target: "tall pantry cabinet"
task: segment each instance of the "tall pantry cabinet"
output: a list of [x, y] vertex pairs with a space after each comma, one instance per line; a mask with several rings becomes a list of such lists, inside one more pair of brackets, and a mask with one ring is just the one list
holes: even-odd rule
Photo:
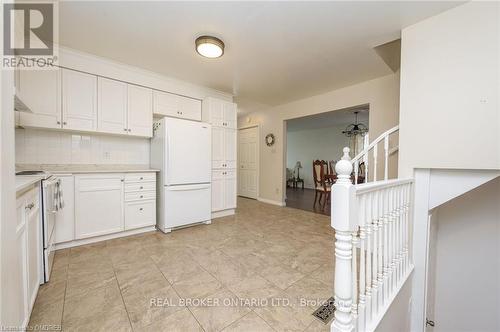
[[236, 207], [237, 183], [236, 171], [237, 163], [237, 109], [234, 103], [218, 99], [212, 97], [208, 97], [202, 101], [202, 121], [212, 124], [212, 218], [233, 214]]

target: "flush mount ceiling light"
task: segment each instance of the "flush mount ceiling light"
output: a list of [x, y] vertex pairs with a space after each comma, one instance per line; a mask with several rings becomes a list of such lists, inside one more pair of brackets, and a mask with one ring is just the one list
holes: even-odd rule
[[201, 55], [208, 58], [217, 58], [222, 56], [224, 52], [224, 43], [219, 39], [215, 37], [209, 36], [200, 36], [195, 40], [196, 47], [196, 51]]

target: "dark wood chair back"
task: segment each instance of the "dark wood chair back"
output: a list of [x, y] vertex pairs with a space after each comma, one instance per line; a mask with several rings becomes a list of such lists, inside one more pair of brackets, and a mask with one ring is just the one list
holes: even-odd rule
[[325, 175], [328, 174], [328, 165], [326, 161], [322, 160], [314, 160], [313, 163], [313, 178], [315, 186], [315, 188], [321, 187], [325, 187], [326, 186], [325, 181]]

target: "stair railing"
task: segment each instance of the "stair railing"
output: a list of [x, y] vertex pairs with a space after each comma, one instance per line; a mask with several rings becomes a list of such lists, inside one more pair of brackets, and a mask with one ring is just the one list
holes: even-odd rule
[[335, 317], [330, 331], [340, 332], [361, 331], [374, 331], [413, 269], [409, 241], [412, 225], [413, 192], [413, 179], [396, 179], [353, 185], [351, 179], [352, 163], [349, 157], [349, 148], [345, 147], [342, 159], [335, 166], [338, 179], [332, 187], [331, 225], [335, 230], [335, 272], [334, 279]]
[[364, 146], [365, 146], [363, 150], [351, 160], [354, 168], [354, 183], [358, 183], [359, 172], [360, 168], [360, 163], [364, 163], [365, 172], [364, 177], [364, 183], [369, 182], [369, 159], [370, 152], [372, 152], [373, 170], [373, 181], [377, 181], [378, 153], [378, 146], [380, 142], [384, 141], [384, 180], [387, 180], [389, 175], [389, 156], [393, 153], [398, 150], [398, 147], [392, 148], [389, 147], [389, 141], [390, 135], [394, 134], [399, 131], [399, 125], [388, 130], [375, 139], [375, 140], [369, 144], [368, 135], [365, 136]]

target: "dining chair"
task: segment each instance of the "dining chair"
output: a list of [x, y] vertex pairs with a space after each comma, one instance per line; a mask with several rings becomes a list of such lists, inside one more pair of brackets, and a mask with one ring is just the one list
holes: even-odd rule
[[[315, 193], [314, 206], [316, 206], [316, 202], [321, 203], [322, 198], [324, 197], [323, 204], [323, 208], [325, 207], [326, 203], [330, 201], [331, 187], [331, 182], [328, 176], [328, 165], [326, 161], [322, 160], [313, 160], [313, 177], [315, 188]], [[319, 195], [319, 200], [317, 199]]]

